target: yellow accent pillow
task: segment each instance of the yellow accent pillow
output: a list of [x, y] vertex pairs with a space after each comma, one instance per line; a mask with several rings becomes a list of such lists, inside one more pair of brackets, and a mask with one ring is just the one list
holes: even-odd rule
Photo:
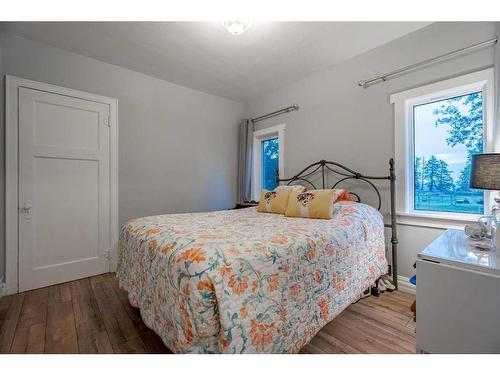
[[277, 186], [274, 190], [275, 191], [282, 189], [289, 189], [296, 192], [301, 193], [307, 191], [307, 187], [300, 185], [296, 184], [298, 185], [281, 185]]
[[301, 193], [291, 191], [286, 210], [285, 215], [289, 217], [298, 217], [322, 219], [332, 219], [333, 204], [344, 191], [343, 189], [326, 189], [324, 190], [311, 190]]
[[259, 204], [257, 208], [257, 212], [269, 213], [284, 214], [287, 207], [289, 196], [293, 189], [277, 189], [273, 191], [270, 191], [263, 189], [260, 196]]

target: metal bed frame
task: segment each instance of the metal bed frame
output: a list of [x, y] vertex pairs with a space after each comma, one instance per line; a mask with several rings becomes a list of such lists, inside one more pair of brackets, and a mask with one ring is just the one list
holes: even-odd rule
[[[380, 211], [382, 202], [380, 191], [371, 180], [388, 180], [390, 187], [390, 224], [385, 224], [385, 227], [391, 228], [391, 236], [392, 264], [390, 268], [390, 272], [392, 276], [393, 285], [398, 289], [397, 266], [397, 243], [398, 245], [395, 200], [395, 184], [396, 178], [394, 166], [394, 158], [389, 159], [389, 176], [372, 176], [364, 175], [336, 162], [321, 160], [309, 165], [293, 177], [280, 179], [278, 170], [276, 174], [276, 180], [278, 184], [285, 183], [288, 185], [298, 181], [306, 182], [315, 189], [318, 188], [310, 181], [310, 177], [314, 175], [319, 171], [321, 173], [322, 189], [326, 189], [325, 172], [329, 171], [341, 177], [330, 189], [336, 188], [342, 182], [352, 179], [362, 181], [366, 183], [376, 192], [378, 199], [378, 205], [377, 210]], [[360, 196], [353, 192], [349, 192], [357, 202], [361, 202]]]

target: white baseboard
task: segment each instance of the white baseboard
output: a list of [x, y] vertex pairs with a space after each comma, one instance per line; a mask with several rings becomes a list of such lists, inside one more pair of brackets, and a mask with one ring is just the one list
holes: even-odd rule
[[416, 294], [416, 286], [412, 284], [409, 282], [409, 278], [399, 275], [398, 276], [398, 290], [404, 292], [414, 294]]

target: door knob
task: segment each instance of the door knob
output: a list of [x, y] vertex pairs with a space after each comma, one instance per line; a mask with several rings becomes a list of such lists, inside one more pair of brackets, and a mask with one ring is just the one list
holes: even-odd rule
[[26, 200], [22, 208], [22, 210], [26, 219], [30, 219], [31, 215], [32, 207], [32, 201], [30, 200]]

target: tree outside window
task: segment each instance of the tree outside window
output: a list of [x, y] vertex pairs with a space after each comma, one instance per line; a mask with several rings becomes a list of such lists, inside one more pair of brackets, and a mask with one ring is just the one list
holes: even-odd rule
[[266, 140], [262, 141], [262, 187], [268, 190], [272, 190], [278, 186], [276, 179], [277, 173], [279, 166], [279, 142], [278, 138], [273, 138]]

